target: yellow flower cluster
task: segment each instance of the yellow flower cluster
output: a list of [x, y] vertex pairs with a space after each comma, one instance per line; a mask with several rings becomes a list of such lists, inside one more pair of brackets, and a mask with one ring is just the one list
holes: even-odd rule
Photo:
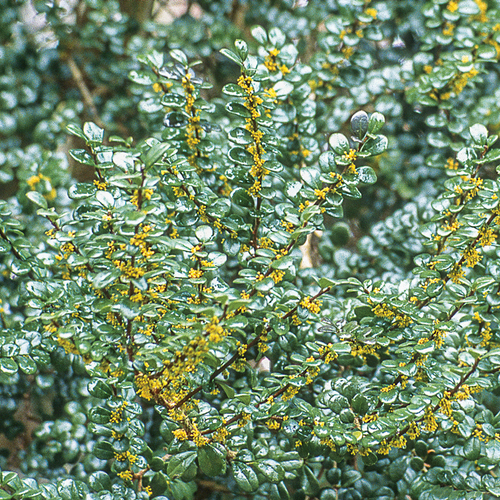
[[66, 242], [61, 246], [61, 250], [64, 254], [64, 259], [67, 259], [72, 252], [73, 254], [76, 250], [76, 249], [75, 245], [71, 242]]
[[293, 398], [299, 391], [299, 387], [291, 385], [290, 385], [282, 395], [282, 401], [287, 401]]
[[404, 328], [408, 326], [412, 323], [412, 319], [407, 315], [405, 313], [399, 312], [393, 307], [391, 307], [385, 303], [380, 303], [373, 307], [372, 310], [375, 316], [388, 319], [392, 321], [398, 328]]
[[478, 235], [479, 237], [479, 244], [483, 247], [492, 245], [495, 241], [497, 237], [497, 236], [491, 228], [487, 226], [483, 226], [480, 230]]
[[118, 260], [113, 260], [113, 264], [122, 271], [123, 274], [130, 278], [138, 278], [142, 277], [145, 273], [145, 268], [136, 267], [130, 262], [126, 263]]
[[215, 431], [215, 432], [213, 436], [213, 440], [222, 443], [224, 443], [229, 435], [229, 432], [226, 427], [222, 426]]
[[338, 356], [336, 352], [333, 351], [333, 344], [329, 343], [327, 346], [323, 346], [319, 347], [318, 352], [322, 358], [323, 358], [325, 363], [330, 363], [335, 360]]
[[445, 164], [445, 168], [446, 168], [450, 170], [457, 170], [459, 165], [459, 164], [457, 161], [450, 157], [451, 158], [448, 158]]
[[189, 163], [194, 166], [196, 166], [196, 158], [199, 154], [197, 147], [200, 141], [201, 127], [199, 123], [200, 121], [199, 110], [194, 107], [195, 97], [194, 93], [195, 88], [191, 82], [191, 74], [187, 73], [182, 79], [182, 86], [184, 90], [186, 101], [185, 110], [188, 115], [188, 124], [186, 128], [186, 142], [188, 146], [193, 152], [193, 154], [189, 156]]
[[276, 430], [280, 429], [281, 425], [281, 423], [276, 419], [270, 419], [266, 421], [266, 423], [267, 427], [271, 430]]
[[455, 26], [453, 23], [447, 22], [446, 23], [442, 31], [443, 35], [448, 36], [452, 36], [454, 31]]
[[438, 429], [438, 425], [435, 418], [432, 407], [428, 406], [425, 411], [423, 422], [424, 422], [424, 426], [425, 430], [429, 432], [433, 432], [437, 430]]
[[104, 192], [107, 188], [107, 182], [104, 181], [94, 180], [93, 183], [97, 188], [99, 190], [104, 190]]
[[198, 269], [191, 268], [189, 271], [188, 276], [188, 278], [193, 279], [201, 278], [203, 275], [203, 271]]
[[123, 402], [120, 407], [117, 408], [111, 412], [109, 423], [118, 423], [122, 421], [122, 417], [123, 411], [129, 403], [127, 401], [123, 401]]
[[276, 284], [280, 283], [283, 279], [284, 274], [285, 276], [285, 271], [281, 270], [274, 270], [270, 275], [270, 276]]
[[[336, 447], [334, 442], [332, 438], [330, 437], [326, 438], [324, 438], [320, 440], [320, 444], [326, 446], [327, 446], [334, 452], [336, 451]], [[349, 444], [346, 446], [350, 446]]]
[[308, 310], [312, 313], [317, 314], [319, 313], [321, 309], [322, 301], [315, 300], [311, 300], [311, 296], [306, 296], [301, 300], [300, 305], [302, 307]]
[[357, 154], [355, 150], [354, 149], [350, 149], [349, 152], [345, 153], [342, 155], [342, 159], [348, 161], [353, 162], [356, 160], [357, 156]]
[[238, 426], [241, 428], [245, 427], [250, 421], [251, 419], [251, 415], [247, 413], [243, 412], [242, 412], [240, 420], [238, 422]]
[[128, 481], [132, 481], [133, 477], [132, 472], [129, 470], [125, 470], [127, 471], [122, 471], [118, 473], [117, 472], [117, 476], [124, 480]]
[[375, 19], [377, 18], [377, 14], [378, 14], [377, 10], [374, 8], [369, 8], [365, 10], [365, 14], [366, 14], [374, 18]]
[[480, 261], [482, 257], [477, 251], [475, 247], [471, 246], [464, 250], [463, 256], [465, 260], [466, 266], [472, 268]]
[[68, 354], [79, 354], [79, 352], [76, 347], [74, 343], [71, 340], [62, 338], [58, 335], [57, 337], [57, 341], [60, 346], [63, 347], [64, 351]]
[[462, 267], [457, 264], [455, 264], [452, 270], [448, 275], [449, 278], [453, 283], [460, 284], [463, 277], [464, 277], [465, 273], [465, 272], [462, 268]]
[[126, 452], [119, 453], [115, 452], [114, 454], [114, 458], [118, 461], [123, 462], [128, 460], [130, 464], [134, 464], [137, 460], [138, 457], [127, 450]]
[[188, 435], [185, 429], [177, 429], [173, 431], [173, 433], [174, 437], [180, 441], [184, 441], [188, 439]]
[[218, 343], [229, 334], [223, 327], [219, 325], [219, 319], [214, 316], [211, 321], [207, 326], [205, 331], [208, 336], [208, 341], [211, 342]]
[[306, 384], [308, 385], [312, 383], [314, 379], [315, 378], [316, 378], [320, 371], [320, 367], [318, 366], [316, 367], [311, 367], [307, 369], [306, 374]]
[[414, 420], [409, 425], [406, 433], [410, 439], [414, 440], [420, 436], [420, 429]]
[[265, 161], [262, 156], [266, 153], [262, 145], [262, 141], [263, 133], [258, 128], [256, 120], [261, 114], [258, 107], [264, 101], [255, 92], [251, 77], [242, 75], [238, 78], [237, 83], [246, 93], [244, 106], [249, 110], [251, 117], [246, 119], [246, 130], [250, 132], [254, 142], [247, 147], [247, 151], [251, 153], [253, 157], [253, 164], [250, 170], [250, 174], [255, 178], [254, 183], [249, 192], [255, 196], [258, 196], [263, 178], [268, 174], [268, 170], [264, 168]]
[[329, 191], [329, 187], [327, 187], [321, 190], [319, 189], [315, 189], [314, 192], [318, 199], [323, 200], [324, 200]]
[[142, 223], [139, 227], [138, 232], [129, 241], [130, 245], [136, 246], [140, 248], [141, 254], [145, 259], [152, 257], [154, 253], [150, 246], [145, 240], [148, 235], [148, 233], [152, 231], [153, 227], [148, 224], [142, 225]]
[[277, 71], [278, 67], [277, 61], [276, 59], [280, 52], [279, 49], [273, 48], [273, 49], [269, 51], [267, 56], [265, 57], [264, 64], [269, 71], [273, 72]]

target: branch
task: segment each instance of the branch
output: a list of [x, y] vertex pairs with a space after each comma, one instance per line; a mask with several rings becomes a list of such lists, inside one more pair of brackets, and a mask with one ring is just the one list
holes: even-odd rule
[[82, 95], [84, 101], [89, 108], [96, 124], [101, 128], [105, 128], [104, 124], [100, 118], [91, 93], [88, 88], [84, 80], [84, 76], [77, 65], [72, 56], [68, 56], [67, 61], [68, 65], [74, 79]]

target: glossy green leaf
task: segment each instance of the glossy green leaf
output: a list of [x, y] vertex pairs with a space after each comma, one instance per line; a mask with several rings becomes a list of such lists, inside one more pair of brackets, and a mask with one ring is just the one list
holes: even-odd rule
[[245, 492], [249, 493], [254, 491], [259, 487], [259, 482], [256, 474], [252, 468], [248, 465], [242, 462], [234, 461], [231, 465], [232, 474], [239, 488]]
[[199, 448], [197, 453], [198, 455], [198, 461], [201, 471], [208, 476], [212, 477], [225, 474], [226, 468], [226, 454], [224, 450], [217, 445], [210, 445], [210, 444]]

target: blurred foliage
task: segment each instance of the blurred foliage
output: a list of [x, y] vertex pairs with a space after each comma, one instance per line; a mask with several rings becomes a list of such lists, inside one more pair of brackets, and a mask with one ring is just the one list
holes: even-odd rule
[[500, 419], [499, 278], [499, 114], [500, 2], [496, 0], [377, 1], [373, 0], [279, 1], [233, 0], [186, 2], [184, 15], [174, 14], [174, 2], [78, 0], [72, 2], [0, 0], [0, 471], [0, 499], [288, 499], [488, 499], [499, 496]]

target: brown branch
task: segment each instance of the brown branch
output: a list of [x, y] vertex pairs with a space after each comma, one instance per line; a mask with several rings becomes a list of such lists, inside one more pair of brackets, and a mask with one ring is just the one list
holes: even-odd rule
[[101, 128], [105, 128], [104, 124], [100, 118], [91, 93], [88, 88], [85, 82], [84, 77], [78, 66], [72, 56], [67, 57], [67, 63], [70, 70], [72, 74], [73, 78], [81, 93], [84, 101], [89, 108], [96, 124]]

